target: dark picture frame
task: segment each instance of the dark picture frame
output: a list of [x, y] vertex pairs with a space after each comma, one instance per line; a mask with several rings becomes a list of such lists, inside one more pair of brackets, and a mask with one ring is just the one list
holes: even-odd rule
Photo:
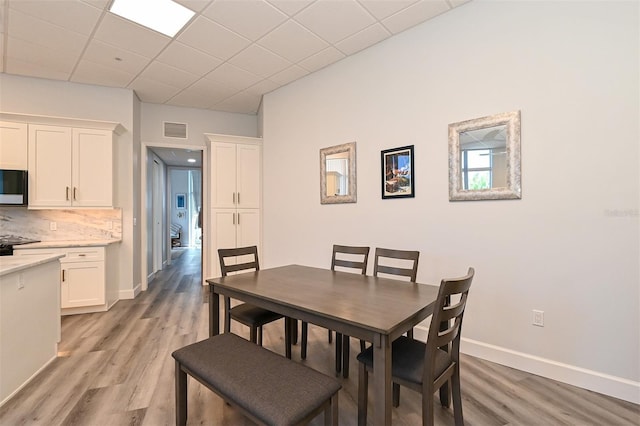
[[176, 194], [176, 208], [179, 209], [186, 209], [186, 195], [184, 194]]
[[381, 187], [383, 199], [394, 198], [413, 198], [415, 194], [414, 182], [415, 178], [414, 173], [414, 145], [410, 145], [381, 151]]

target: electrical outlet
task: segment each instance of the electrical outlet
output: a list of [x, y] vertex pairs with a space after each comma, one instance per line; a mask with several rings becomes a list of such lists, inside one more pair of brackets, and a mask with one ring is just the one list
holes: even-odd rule
[[536, 326], [544, 327], [544, 311], [538, 310], [533, 310], [533, 317], [532, 324]]
[[50, 224], [50, 230], [52, 231], [56, 231], [57, 229], [57, 223], [53, 221], [51, 221]]

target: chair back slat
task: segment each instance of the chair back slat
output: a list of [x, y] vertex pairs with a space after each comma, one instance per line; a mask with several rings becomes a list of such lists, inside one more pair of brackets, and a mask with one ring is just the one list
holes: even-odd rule
[[[436, 358], [435, 353], [440, 348], [452, 344], [455, 348], [451, 351], [452, 357], [456, 362], [459, 355], [459, 344], [461, 333], [462, 322], [469, 290], [475, 272], [473, 268], [469, 268], [467, 275], [459, 278], [449, 279], [442, 279], [440, 286], [438, 296], [436, 300], [428, 334], [425, 353], [425, 362], [424, 375], [425, 379], [433, 376], [434, 363]], [[459, 296], [458, 301], [453, 303], [450, 302], [453, 295], [455, 299]]]
[[[379, 273], [399, 276], [408, 277], [410, 282], [416, 282], [419, 256], [419, 251], [398, 250], [382, 248], [376, 248], [374, 263], [374, 276], [378, 276]], [[391, 259], [395, 260], [404, 261], [402, 266], [395, 264], [389, 264]], [[405, 261], [411, 262], [411, 268], [403, 267], [407, 262]]]
[[[231, 273], [250, 269], [259, 270], [259, 263], [257, 250], [257, 246], [244, 247], [227, 249], [219, 249], [218, 251], [221, 271], [222, 276], [224, 277]], [[229, 264], [226, 260], [230, 258], [235, 258], [242, 263]], [[246, 261], [240, 257], [252, 255], [252, 260]]]
[[[334, 245], [333, 246], [331, 266], [331, 270], [335, 270], [336, 267], [350, 268], [360, 270], [361, 275], [365, 275], [368, 263], [368, 258], [370, 247]], [[348, 258], [338, 258], [339, 255], [348, 255]]]

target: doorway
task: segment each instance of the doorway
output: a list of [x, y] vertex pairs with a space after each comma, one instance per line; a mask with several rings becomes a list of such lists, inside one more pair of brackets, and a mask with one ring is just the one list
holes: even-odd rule
[[[140, 218], [142, 251], [141, 280], [140, 290], [145, 291], [153, 280], [156, 273], [171, 264], [172, 251], [171, 230], [172, 223], [185, 219], [183, 232], [180, 239], [182, 247], [174, 247], [178, 249], [193, 246], [201, 255], [191, 257], [199, 260], [202, 280], [206, 269], [206, 245], [201, 244], [206, 232], [207, 221], [206, 208], [208, 201], [205, 195], [208, 187], [206, 179], [208, 175], [207, 147], [180, 144], [142, 143], [142, 160], [145, 165], [141, 178], [141, 213]], [[192, 169], [200, 172], [191, 174], [189, 186], [180, 190], [180, 200], [185, 200], [178, 210], [177, 192], [172, 189], [170, 170]], [[186, 163], [190, 159], [194, 159], [196, 163]], [[193, 212], [204, 212], [203, 216]], [[192, 227], [199, 227], [195, 231]]]

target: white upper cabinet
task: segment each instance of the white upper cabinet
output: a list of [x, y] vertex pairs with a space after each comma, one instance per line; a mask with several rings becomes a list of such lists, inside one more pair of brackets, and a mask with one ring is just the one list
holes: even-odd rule
[[260, 208], [261, 162], [261, 146], [257, 144], [214, 142], [211, 146], [211, 155], [212, 161], [211, 168], [212, 208]]
[[29, 191], [29, 207], [113, 207], [113, 132], [108, 130], [94, 129], [83, 129], [44, 125], [29, 125], [28, 149]]
[[28, 145], [27, 140], [28, 136], [26, 123], [11, 122], [5, 121], [0, 121], [0, 169], [19, 170], [27, 170], [28, 166]]

